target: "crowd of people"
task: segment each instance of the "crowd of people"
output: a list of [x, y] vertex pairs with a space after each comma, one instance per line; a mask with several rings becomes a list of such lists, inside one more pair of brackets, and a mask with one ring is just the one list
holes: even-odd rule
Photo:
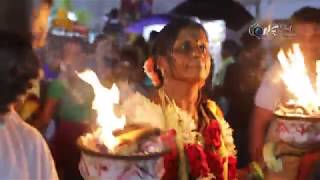
[[[235, 145], [237, 149], [237, 169], [246, 169], [254, 161], [264, 167], [262, 152], [266, 142], [278, 142], [276, 129], [278, 121], [274, 119], [273, 112], [277, 103], [287, 95], [283, 81], [274, 79], [280, 68], [274, 53], [269, 56], [260, 40], [245, 34], [242, 39], [242, 45], [227, 39], [222, 46], [222, 66], [214, 80], [207, 81], [213, 66], [208, 48], [208, 39], [205, 29], [199, 24], [189, 19], [174, 20], [159, 33], [153, 32], [149, 42], [139, 35], [133, 36], [122, 31], [124, 25], [113, 19], [117, 18], [117, 12], [111, 12], [112, 18], [102, 32], [91, 45], [86, 39], [80, 36], [60, 36], [53, 33], [54, 27], [49, 28], [47, 40], [44, 44], [47, 26], [43, 17], [52, 5], [52, 1], [41, 1], [38, 11], [44, 13], [33, 20], [33, 29], [26, 25], [26, 31], [31, 32], [23, 34], [7, 30], [0, 30], [0, 82], [2, 86], [0, 101], [0, 160], [0, 178], [13, 179], [82, 179], [78, 167], [80, 160], [80, 152], [76, 144], [77, 138], [90, 130], [95, 121], [96, 115], [92, 108], [94, 93], [92, 88], [78, 77], [77, 73], [89, 68], [95, 71], [103, 85], [109, 88], [115, 83], [120, 89], [120, 104], [137, 91], [157, 104], [162, 104], [161, 97], [162, 92], [180, 108], [188, 113], [196, 122], [196, 131], [201, 132], [211, 123], [212, 119], [218, 119], [222, 114], [219, 107], [214, 111], [207, 107], [207, 99], [216, 100], [223, 111], [223, 118], [231, 125]], [[298, 41], [305, 56], [307, 66], [313, 79], [315, 72], [315, 59], [320, 58], [320, 9], [305, 7], [295, 12], [290, 19], [295, 31], [295, 36], [279, 46], [272, 47], [275, 53], [279, 48]], [[317, 169], [311, 168], [320, 161], [318, 148], [299, 156], [284, 155], [279, 157], [283, 163], [283, 169], [279, 172], [266, 171], [265, 179], [294, 179], [308, 177], [317, 179]], [[152, 73], [157, 77], [150, 77], [142, 69], [147, 60], [152, 61]], [[168, 179], [176, 179], [178, 174], [166, 173], [164, 177]]]

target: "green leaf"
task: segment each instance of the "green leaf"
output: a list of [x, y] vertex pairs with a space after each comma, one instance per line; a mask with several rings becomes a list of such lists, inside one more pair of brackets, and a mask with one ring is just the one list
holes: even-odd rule
[[73, 9], [73, 7], [72, 0], [62, 0], [61, 3], [60, 7], [66, 9], [68, 11], [72, 11]]
[[91, 18], [91, 16], [89, 12], [85, 10], [76, 10], [75, 13], [77, 17], [79, 25], [80, 24], [85, 25], [89, 25]]

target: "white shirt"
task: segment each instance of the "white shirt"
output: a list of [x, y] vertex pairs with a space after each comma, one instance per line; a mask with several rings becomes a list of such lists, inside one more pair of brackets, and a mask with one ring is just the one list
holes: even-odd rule
[[[283, 120], [277, 117], [277, 120], [272, 121], [268, 131], [268, 140], [272, 139], [275, 140], [279, 139], [284, 142], [292, 144], [297, 144], [301, 146], [307, 146], [311, 143], [320, 143], [320, 132], [318, 128], [317, 128], [320, 124], [305, 121], [297, 120]], [[264, 77], [262, 82], [257, 92], [255, 99], [255, 105], [261, 108], [269, 110], [273, 112], [276, 108], [278, 104], [283, 98], [287, 98], [288, 94], [287, 90], [283, 82], [279, 73], [281, 73], [281, 68], [279, 63], [275, 63], [267, 72]]]
[[280, 75], [281, 71], [281, 68], [279, 63], [274, 63], [270, 68], [265, 74], [259, 88], [258, 88], [255, 99], [255, 105], [261, 108], [266, 109], [272, 111], [274, 111], [277, 106], [278, 103], [283, 97], [286, 90]]
[[27, 124], [21, 119], [15, 111], [11, 111], [5, 115], [1, 116], [0, 119], [3, 123], [0, 128], [0, 180], [54, 180], [58, 179], [57, 173], [54, 164], [51, 154], [47, 145], [45, 141], [41, 135], [38, 131]]

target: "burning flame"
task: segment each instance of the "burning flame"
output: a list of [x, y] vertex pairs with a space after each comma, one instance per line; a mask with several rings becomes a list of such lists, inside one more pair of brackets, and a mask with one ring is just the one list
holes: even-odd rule
[[125, 117], [118, 118], [115, 114], [113, 110], [114, 109], [114, 105], [119, 103], [120, 95], [118, 88], [114, 85], [109, 89], [105, 88], [100, 82], [96, 74], [91, 70], [87, 70], [81, 73], [77, 73], [80, 78], [92, 86], [94, 90], [95, 96], [92, 108], [97, 111], [97, 122], [101, 128], [101, 132], [99, 138], [109, 150], [113, 151], [115, 147], [120, 143], [113, 134], [113, 131], [119, 129], [123, 129], [126, 122]]
[[300, 49], [299, 44], [293, 44], [293, 51], [288, 49], [287, 56], [281, 48], [278, 54], [278, 59], [281, 65], [283, 70], [281, 78], [282, 78], [289, 91], [293, 94], [296, 98], [294, 103], [303, 107], [310, 112], [318, 111], [318, 106], [319, 108], [320, 102], [319, 96], [313, 88], [311, 81], [308, 75], [306, 67], [304, 63], [304, 57]]

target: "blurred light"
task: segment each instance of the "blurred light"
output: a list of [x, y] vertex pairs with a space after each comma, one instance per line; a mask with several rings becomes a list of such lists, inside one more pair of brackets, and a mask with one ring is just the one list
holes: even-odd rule
[[212, 84], [214, 84], [216, 73], [220, 70], [222, 63], [221, 51], [222, 49], [222, 43], [226, 38], [226, 25], [224, 21], [222, 20], [214, 20], [212, 21], [201, 21], [201, 23], [207, 32], [209, 41], [209, 51], [211, 55], [213, 58], [214, 67], [213, 71], [213, 80]]
[[216, 20], [212, 21], [202, 21], [202, 25], [203, 25], [207, 32], [209, 37], [209, 41], [218, 42], [223, 42], [225, 40], [226, 36], [226, 26], [224, 21], [222, 20]]
[[103, 16], [102, 18], [103, 22], [107, 22], [109, 19], [109, 17], [107, 16]]
[[88, 42], [91, 44], [93, 44], [96, 38], [97, 34], [94, 32], [89, 32], [88, 38]]
[[153, 31], [160, 32], [166, 24], [155, 24], [157, 25], [153, 25], [145, 26], [143, 32], [143, 36], [146, 41], [149, 41], [150, 33]]
[[192, 16], [191, 19], [192, 20], [196, 22], [201, 24], [201, 20], [197, 17], [196, 16]]
[[73, 32], [65, 31], [65, 29], [61, 28], [56, 28], [52, 29], [50, 33], [53, 35], [58, 36], [73, 37], [84, 37], [78, 32]]
[[67, 14], [68, 18], [69, 19], [72, 21], [77, 21], [78, 19], [75, 13], [73, 12], [68, 12], [68, 16]]

